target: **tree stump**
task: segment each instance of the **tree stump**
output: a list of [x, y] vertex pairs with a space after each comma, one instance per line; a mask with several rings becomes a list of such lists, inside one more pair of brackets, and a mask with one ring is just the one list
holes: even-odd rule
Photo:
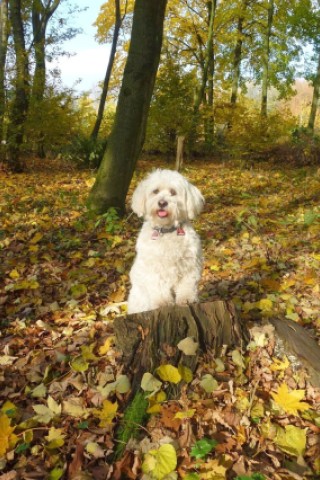
[[[241, 324], [236, 314], [232, 303], [221, 301], [210, 302], [185, 306], [171, 306], [115, 319], [114, 326], [117, 346], [121, 349], [126, 372], [132, 375], [132, 385], [134, 393], [139, 388], [142, 376], [146, 372], [152, 373], [160, 364], [169, 363], [176, 366], [180, 363], [195, 371], [198, 361], [199, 355], [210, 352], [217, 356], [222, 345], [240, 345], [247, 342], [249, 337], [247, 328]], [[199, 345], [196, 355], [186, 355], [177, 348], [177, 344], [187, 337], [192, 337]]]

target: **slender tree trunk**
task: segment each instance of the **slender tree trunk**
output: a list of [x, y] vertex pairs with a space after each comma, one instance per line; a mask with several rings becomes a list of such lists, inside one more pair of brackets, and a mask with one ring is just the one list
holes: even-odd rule
[[[213, 145], [214, 135], [214, 115], [213, 111], [214, 95], [214, 81], [215, 63], [214, 52], [213, 35], [212, 33], [210, 43], [207, 47], [208, 63], [208, 69], [207, 92], [207, 104], [208, 110], [206, 122], [206, 144], [211, 151]], [[207, 2], [208, 14], [208, 24], [210, 25], [211, 18], [213, 14], [213, 20], [214, 22], [216, 7], [216, 0], [212, 2]], [[214, 10], [212, 13], [212, 9]]]
[[101, 95], [99, 105], [96, 121], [93, 129], [91, 135], [91, 139], [95, 141], [97, 140], [98, 135], [103, 117], [110, 79], [112, 71], [115, 58], [118, 40], [120, 29], [123, 21], [123, 17], [121, 17], [120, 4], [120, 0], [115, 0], [115, 24], [109, 60], [106, 72]]
[[211, 0], [207, 2], [209, 12], [208, 35], [206, 46], [206, 54], [205, 56], [201, 82], [199, 87], [196, 92], [195, 97], [193, 109], [193, 119], [189, 141], [190, 149], [194, 143], [196, 136], [196, 129], [198, 124], [199, 118], [199, 111], [200, 107], [203, 102], [205, 97], [205, 93], [208, 81], [209, 67], [213, 65], [213, 61], [212, 57], [213, 53], [213, 46], [214, 24], [217, 0]]
[[125, 199], [133, 175], [137, 160], [141, 152], [145, 137], [146, 125], [157, 69], [159, 64], [162, 41], [164, 18], [167, 0], [136, 0], [134, 11], [131, 41], [119, 96], [113, 128], [108, 141], [107, 149], [99, 169], [96, 181], [89, 195], [88, 206], [98, 213], [106, 212], [110, 207], [114, 207], [123, 215], [125, 211]]
[[[45, 58], [46, 36], [47, 25], [50, 19], [58, 7], [61, 0], [49, 0], [44, 7], [42, 0], [33, 0], [32, 7], [32, 19], [33, 39], [35, 58], [35, 70], [33, 80], [31, 100], [35, 109], [41, 109], [41, 105], [44, 97], [46, 80], [46, 63]], [[45, 154], [43, 140], [43, 134], [40, 128], [37, 148], [38, 154], [41, 158], [45, 158]]]
[[320, 96], [320, 51], [318, 54], [318, 60], [317, 71], [315, 77], [313, 81], [313, 96], [311, 106], [310, 114], [308, 122], [308, 129], [312, 132], [314, 132], [315, 122]]
[[29, 72], [28, 57], [25, 46], [24, 28], [23, 25], [21, 7], [21, 0], [9, 0], [9, 10], [12, 29], [15, 55], [16, 59], [15, 72], [15, 90], [10, 115], [10, 120], [8, 130], [8, 162], [11, 169], [17, 172], [22, 171], [22, 165], [20, 157], [21, 146], [23, 142], [24, 126], [27, 114], [29, 103]]
[[[4, 119], [6, 108], [5, 79], [5, 71], [7, 50], [8, 36], [8, 0], [2, 0], [0, 4], [0, 142], [5, 139]], [[1, 143], [0, 152], [2, 158], [3, 154], [3, 148]]]
[[274, 11], [274, 0], [269, 0], [267, 10], [267, 26], [266, 30], [264, 46], [264, 50], [262, 56], [262, 86], [261, 107], [260, 114], [262, 118], [266, 118], [267, 116], [268, 93], [269, 75], [269, 70], [270, 48], [270, 40], [272, 32], [273, 19]]
[[245, 14], [248, 4], [248, 0], [243, 0], [241, 7], [241, 12], [238, 18], [237, 31], [237, 38], [235, 47], [234, 52], [233, 64], [232, 75], [232, 80], [231, 97], [230, 102], [232, 107], [236, 105], [237, 99], [240, 80], [241, 70], [242, 53], [243, 37], [244, 24]]

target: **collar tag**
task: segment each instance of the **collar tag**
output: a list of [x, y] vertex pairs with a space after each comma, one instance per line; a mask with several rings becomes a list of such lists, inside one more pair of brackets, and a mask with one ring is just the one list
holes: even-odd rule
[[180, 236], [184, 236], [185, 234], [185, 232], [183, 228], [182, 227], [178, 227], [177, 230], [177, 235]]
[[151, 238], [153, 240], [157, 240], [160, 235], [159, 231], [157, 230], [153, 230]]

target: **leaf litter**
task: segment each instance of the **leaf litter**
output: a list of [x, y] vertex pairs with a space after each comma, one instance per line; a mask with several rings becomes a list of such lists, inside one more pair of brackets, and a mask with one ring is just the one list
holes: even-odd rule
[[[249, 347], [246, 351], [224, 349], [219, 359], [203, 356], [195, 374], [168, 366], [158, 372], [146, 372], [143, 387], [149, 389], [149, 418], [138, 441], [131, 440], [123, 458], [116, 465], [110, 460], [115, 449], [114, 432], [121, 419], [130, 389], [130, 379], [123, 374], [121, 360], [114, 344], [113, 318], [124, 313], [129, 284], [127, 275], [134, 256], [134, 244], [140, 222], [133, 217], [119, 221], [113, 211], [97, 220], [86, 212], [85, 203], [92, 180], [91, 173], [64, 168], [54, 164], [46, 168], [35, 163], [30, 172], [20, 175], [2, 174], [0, 208], [0, 269], [2, 280], [0, 286], [1, 329], [0, 346], [0, 479], [66, 478], [199, 479], [300, 479], [317, 478], [320, 474], [320, 390], [311, 384], [305, 371], [288, 360], [284, 352], [277, 351], [272, 329], [254, 325]], [[184, 173], [205, 193], [206, 208], [195, 224], [202, 237], [205, 262], [200, 294], [202, 301], [225, 299], [233, 301], [243, 319], [253, 321], [277, 316], [295, 320], [320, 339], [320, 172], [312, 167], [294, 168], [260, 164], [253, 169], [231, 162], [227, 164], [191, 164]], [[197, 350], [192, 339], [187, 339], [181, 347], [192, 355]], [[176, 399], [172, 393], [181, 376], [185, 382]], [[145, 172], [150, 168], [150, 162], [143, 161], [138, 168]]]

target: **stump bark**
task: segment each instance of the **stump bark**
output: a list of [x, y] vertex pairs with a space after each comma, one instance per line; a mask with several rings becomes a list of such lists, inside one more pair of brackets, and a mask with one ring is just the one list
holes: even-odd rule
[[[248, 340], [249, 336], [246, 326], [242, 324], [237, 316], [232, 303], [221, 301], [210, 302], [185, 306], [172, 306], [119, 318], [115, 320], [114, 326], [117, 346], [121, 349], [126, 373], [132, 374], [132, 384], [134, 393], [139, 388], [142, 376], [146, 372], [152, 373], [160, 364], [169, 363], [176, 366], [180, 363], [195, 372], [199, 356], [205, 353], [212, 353], [217, 356], [222, 345], [240, 345]], [[199, 345], [196, 355], [186, 355], [177, 348], [177, 344], [187, 337], [192, 337]]]

